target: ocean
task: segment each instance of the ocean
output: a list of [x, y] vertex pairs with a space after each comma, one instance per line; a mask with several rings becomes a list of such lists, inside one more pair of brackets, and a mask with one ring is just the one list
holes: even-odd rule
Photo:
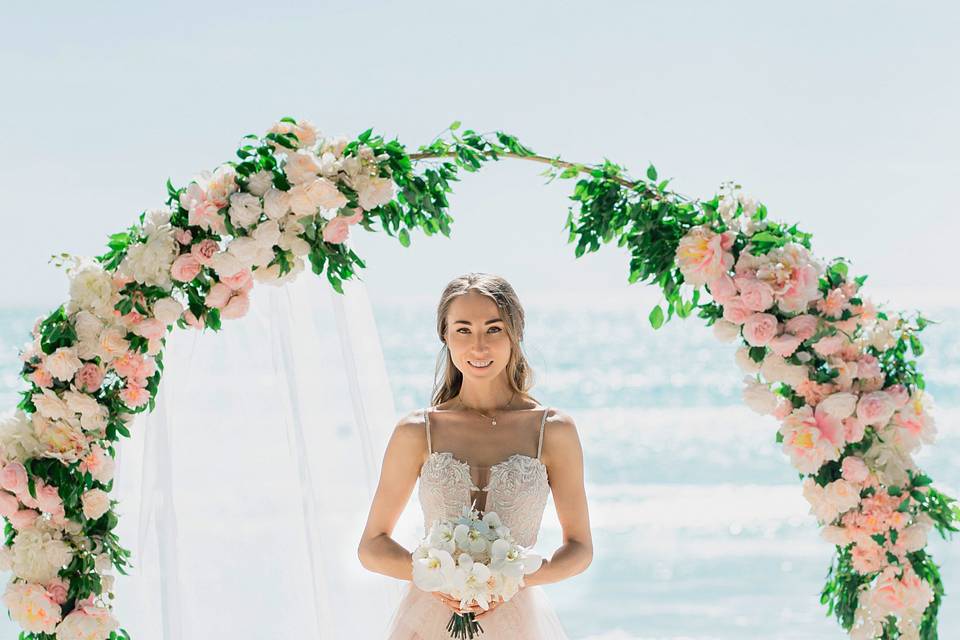
[[[718, 343], [698, 319], [678, 320], [655, 332], [648, 326], [646, 307], [564, 308], [527, 304], [528, 327], [524, 346], [536, 376], [535, 396], [545, 404], [561, 408], [576, 420], [584, 451], [586, 485], [595, 551], [593, 563], [583, 574], [544, 587], [572, 640], [840, 639], [846, 636], [818, 601], [833, 548], [819, 538], [817, 526], [800, 492], [798, 477], [774, 440], [776, 422], [747, 410], [740, 401], [741, 376], [733, 361], [734, 345]], [[924, 333], [926, 352], [920, 361], [937, 406], [938, 442], [921, 450], [917, 460], [944, 493], [960, 495], [960, 473], [956, 464], [960, 450], [960, 338], [960, 309], [946, 309], [928, 314], [940, 321]], [[432, 306], [373, 302], [398, 415], [428, 404], [439, 343], [433, 332]], [[20, 388], [16, 349], [26, 341], [35, 318], [49, 309], [0, 308], [0, 407], [7, 409], [15, 405]], [[941, 610], [941, 638], [960, 636], [960, 547], [932, 535], [929, 549], [942, 567], [947, 594]], [[561, 542], [561, 532], [550, 500], [536, 549], [547, 557]], [[3, 637], [15, 637], [18, 628], [3, 616], [0, 627]]]

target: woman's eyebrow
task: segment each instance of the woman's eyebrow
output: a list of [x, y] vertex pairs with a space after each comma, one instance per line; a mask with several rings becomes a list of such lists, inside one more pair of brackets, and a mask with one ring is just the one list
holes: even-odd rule
[[[491, 323], [502, 321], [500, 318], [494, 318], [489, 320], [488, 320], [483, 324], [493, 324]], [[452, 323], [455, 324], [461, 323], [464, 324], [472, 324], [470, 321], [466, 320], [457, 320]]]

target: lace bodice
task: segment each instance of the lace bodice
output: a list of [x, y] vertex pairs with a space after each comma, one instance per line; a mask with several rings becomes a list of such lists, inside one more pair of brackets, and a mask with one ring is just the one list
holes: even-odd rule
[[439, 519], [454, 519], [460, 516], [463, 506], [472, 506], [471, 491], [486, 492], [484, 507], [479, 512], [496, 511], [519, 545], [531, 547], [536, 541], [549, 491], [547, 468], [540, 459], [544, 424], [548, 409], [544, 409], [541, 419], [537, 458], [517, 453], [490, 467], [488, 483], [481, 489], [472, 480], [469, 464], [454, 457], [451, 452], [434, 452], [431, 445], [429, 417], [432, 407], [425, 412], [429, 456], [420, 470], [418, 496], [423, 511], [425, 532], [429, 530], [433, 522]]

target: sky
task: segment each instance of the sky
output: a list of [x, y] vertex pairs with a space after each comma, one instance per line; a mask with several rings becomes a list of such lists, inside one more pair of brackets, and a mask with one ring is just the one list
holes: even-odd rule
[[[263, 132], [284, 115], [312, 121], [324, 134], [354, 136], [369, 127], [415, 152], [455, 120], [478, 131], [505, 130], [539, 153], [587, 164], [610, 158], [640, 177], [650, 162], [684, 195], [709, 199], [723, 181], [735, 180], [779, 218], [812, 232], [819, 256], [852, 258], [855, 273], [868, 273], [876, 294], [901, 305], [941, 303], [955, 285], [959, 232], [957, 202], [960, 95], [956, 74], [958, 8], [950, 3], [809, 2], [798, 5], [762, 2], [494, 2], [478, 4], [438, 2], [264, 3], [17, 3], [0, 7], [0, 63], [6, 95], [0, 106], [2, 221], [0, 297], [6, 306], [56, 306], [66, 299], [66, 278], [49, 260], [52, 254], [94, 255], [103, 252], [108, 235], [129, 226], [141, 211], [163, 204], [168, 176], [177, 186], [231, 158], [242, 134]], [[397, 299], [434, 304], [448, 279], [469, 271], [497, 272], [512, 282], [523, 299], [583, 305], [651, 299], [650, 288], [627, 284], [628, 253], [609, 244], [576, 260], [563, 228], [573, 182], [543, 183], [542, 165], [507, 159], [464, 177], [451, 196], [452, 239], [415, 232], [409, 249], [384, 234], [354, 230], [352, 242], [369, 267], [361, 272], [375, 302]]]

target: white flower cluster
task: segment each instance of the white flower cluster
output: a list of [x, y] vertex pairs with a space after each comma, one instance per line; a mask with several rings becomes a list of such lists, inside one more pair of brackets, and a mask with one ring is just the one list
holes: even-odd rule
[[441, 591], [459, 599], [463, 608], [475, 601], [483, 609], [489, 608], [489, 603], [501, 597], [507, 602], [523, 585], [523, 576], [538, 570], [542, 562], [542, 557], [518, 546], [496, 512], [489, 511], [480, 519], [477, 512], [465, 506], [461, 517], [456, 520], [435, 522], [430, 531], [413, 554], [413, 583], [424, 591]]

